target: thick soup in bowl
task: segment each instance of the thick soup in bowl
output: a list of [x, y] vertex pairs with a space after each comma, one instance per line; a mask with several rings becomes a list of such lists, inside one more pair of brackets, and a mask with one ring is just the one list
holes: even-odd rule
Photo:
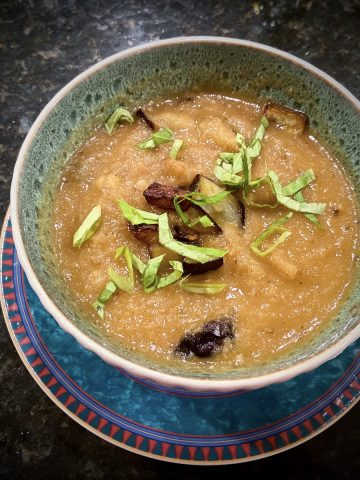
[[104, 124], [89, 132], [87, 140], [78, 148], [64, 166], [56, 193], [52, 217], [51, 239], [59, 271], [80, 310], [107, 337], [139, 355], [164, 364], [200, 372], [229, 370], [268, 362], [302, 345], [327, 326], [348, 296], [354, 279], [358, 248], [358, 212], [353, 188], [342, 167], [326, 146], [314, 138], [306, 115], [275, 103], [214, 93], [189, 92], [147, 103], [130, 110], [120, 105]]
[[14, 171], [11, 194], [11, 218], [16, 252], [30, 284], [50, 315], [83, 346], [126, 373], [162, 385], [206, 392], [252, 389], [287, 380], [318, 366], [338, 354], [360, 335], [360, 272], [356, 265], [358, 252], [358, 200], [360, 195], [359, 134], [360, 104], [344, 87], [308, 63], [270, 47], [242, 40], [206, 37], [185, 37], [154, 42], [118, 53], [89, 68], [63, 88], [40, 113], [23, 144]]

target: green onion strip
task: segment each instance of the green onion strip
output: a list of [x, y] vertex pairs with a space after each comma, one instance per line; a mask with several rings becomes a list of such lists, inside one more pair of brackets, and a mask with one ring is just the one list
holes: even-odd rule
[[99, 205], [93, 208], [82, 223], [78, 229], [74, 234], [73, 239], [73, 246], [79, 248], [80, 248], [82, 244], [88, 240], [93, 236], [100, 224], [101, 220], [101, 206]]
[[183, 290], [190, 293], [201, 294], [215, 294], [219, 293], [225, 289], [227, 285], [225, 284], [198, 283], [187, 282], [185, 278], [179, 282], [179, 287]]
[[206, 247], [201, 247], [193, 245], [185, 244], [174, 239], [170, 228], [167, 214], [164, 213], [159, 216], [159, 240], [160, 244], [172, 251], [199, 263], [205, 263], [217, 258], [221, 258], [227, 254], [228, 250]]
[[153, 149], [162, 144], [167, 143], [173, 140], [173, 132], [168, 128], [163, 128], [156, 132], [153, 132], [150, 136], [150, 137], [141, 142], [137, 144], [138, 148], [142, 150]]
[[[291, 235], [291, 231], [283, 227], [282, 227], [288, 220], [292, 218], [293, 214], [291, 211], [289, 214], [280, 218], [268, 226], [250, 245], [251, 250], [257, 255], [261, 257], [265, 257], [281, 244], [285, 242], [287, 238]], [[261, 250], [260, 247], [269, 237], [276, 234], [281, 234], [277, 239], [271, 246], [264, 250]]]
[[129, 111], [121, 107], [118, 107], [112, 114], [108, 119], [105, 124], [105, 128], [106, 128], [108, 134], [111, 135], [115, 129], [118, 123], [123, 122], [133, 123], [134, 122], [134, 118], [133, 117]]

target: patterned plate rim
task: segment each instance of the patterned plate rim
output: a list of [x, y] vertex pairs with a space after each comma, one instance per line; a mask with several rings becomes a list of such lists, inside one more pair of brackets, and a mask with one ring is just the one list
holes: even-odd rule
[[[5, 323], [13, 343], [23, 363], [35, 381], [51, 400], [72, 419], [94, 434], [106, 441], [131, 452], [155, 459], [175, 463], [198, 465], [218, 465], [247, 462], [280, 453], [299, 445], [309, 440], [325, 430], [332, 425], [350, 410], [360, 399], [360, 395], [354, 396], [347, 384], [341, 393], [347, 392], [346, 402], [342, 402], [341, 411], [334, 413], [330, 404], [323, 410], [327, 417], [327, 421], [322, 417], [320, 412], [304, 420], [303, 423], [317, 416], [317, 426], [308, 430], [303, 437], [298, 424], [293, 427], [289, 426], [297, 438], [291, 441], [285, 428], [283, 432], [286, 436], [285, 445], [279, 447], [272, 437], [263, 438], [260, 442], [256, 441], [226, 445], [231, 458], [223, 459], [224, 445], [205, 447], [200, 445], [190, 446], [172, 444], [175, 457], [169, 456], [170, 443], [150, 439], [112, 424], [109, 433], [105, 433], [101, 430], [110, 422], [82, 404], [80, 400], [73, 397], [63, 384], [57, 380], [50, 369], [48, 371], [52, 378], [47, 377], [46, 383], [35, 369], [37, 359], [41, 360], [38, 351], [29, 338], [28, 349], [25, 353], [22, 348], [16, 332], [12, 325], [14, 318], [10, 318], [6, 301], [4, 290], [5, 285], [3, 281], [3, 254], [13, 252], [14, 246], [9, 225], [10, 217], [8, 210], [3, 224], [0, 242], [1, 256], [0, 260], [1, 276], [1, 305], [4, 315]], [[69, 407], [76, 399], [80, 404], [75, 413]], [[29, 351], [35, 352], [37, 358], [30, 363], [28, 359]], [[271, 446], [272, 450], [265, 451], [262, 444], [266, 439]], [[95, 417], [99, 417], [99, 422], [96, 428], [91, 423]], [[161, 444], [161, 453], [153, 453], [157, 444]], [[131, 436], [135, 437], [133, 446], [126, 443]], [[190, 458], [180, 458], [185, 448]], [[86, 409], [88, 413], [86, 420], [79, 416]], [[148, 450], [142, 449], [143, 441], [147, 440]], [[252, 443], [256, 446], [257, 453], [253, 454], [251, 450]], [[355, 379], [354, 387], [358, 392], [360, 387]], [[199, 450], [203, 459], [195, 459]], [[122, 433], [122, 440], [115, 438], [119, 433]], [[55, 394], [52, 389], [55, 385], [59, 387]], [[81, 389], [74, 381], [70, 378], [74, 385]], [[62, 402], [61, 397], [67, 393], [65, 398]], [[209, 461], [211, 455], [216, 458]], [[8, 246], [5, 250], [5, 239]], [[24, 329], [21, 333], [28, 333]], [[49, 366], [43, 362], [45, 368]], [[39, 335], [40, 340], [44, 340]], [[11, 268], [10, 263], [7, 267]]]

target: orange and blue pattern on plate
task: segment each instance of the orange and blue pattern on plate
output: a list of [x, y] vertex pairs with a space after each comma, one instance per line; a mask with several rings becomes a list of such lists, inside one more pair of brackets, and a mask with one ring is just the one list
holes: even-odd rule
[[186, 463], [227, 463], [244, 461], [279, 452], [296, 445], [325, 429], [345, 412], [360, 398], [360, 340], [351, 345], [341, 355], [311, 372], [284, 383], [254, 391], [231, 394], [199, 394], [159, 386], [134, 378], [109, 366], [96, 355], [85, 349], [66, 333], [44, 309], [29, 284], [19, 263], [12, 236], [11, 221], [7, 218], [3, 229], [1, 274], [5, 320], [14, 343], [23, 361], [39, 385], [66, 413], [94, 433], [111, 442], [140, 454], [151, 456], [162, 460]]

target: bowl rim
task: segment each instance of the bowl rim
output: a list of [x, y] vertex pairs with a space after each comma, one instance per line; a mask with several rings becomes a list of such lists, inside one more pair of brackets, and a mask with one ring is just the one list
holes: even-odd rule
[[291, 379], [298, 375], [312, 370], [338, 355], [349, 345], [360, 337], [360, 324], [336, 343], [323, 351], [292, 366], [267, 374], [247, 378], [223, 379], [200, 378], [173, 375], [134, 363], [107, 349], [84, 333], [69, 320], [55, 304], [44, 290], [29, 260], [21, 234], [19, 215], [19, 195], [22, 173], [26, 160], [28, 151], [37, 133], [50, 113], [63, 98], [79, 84], [87, 78], [111, 64], [129, 57], [154, 49], [182, 44], [218, 44], [238, 46], [261, 51], [285, 60], [308, 71], [330, 85], [344, 97], [360, 112], [360, 103], [352, 93], [329, 75], [306, 61], [279, 49], [253, 41], [215, 36], [187, 36], [170, 38], [150, 42], [123, 50], [106, 58], [85, 70], [64, 86], [47, 104], [42, 110], [31, 127], [20, 149], [14, 169], [10, 194], [10, 216], [12, 223], [14, 242], [20, 263], [26, 274], [30, 284], [44, 307], [64, 330], [71, 335], [84, 347], [100, 356], [104, 361], [114, 366], [127, 371], [135, 377], [148, 379], [162, 385], [184, 388], [193, 391], [209, 391], [228, 392], [242, 389], [251, 390], [263, 387], [275, 383], [280, 383]]

